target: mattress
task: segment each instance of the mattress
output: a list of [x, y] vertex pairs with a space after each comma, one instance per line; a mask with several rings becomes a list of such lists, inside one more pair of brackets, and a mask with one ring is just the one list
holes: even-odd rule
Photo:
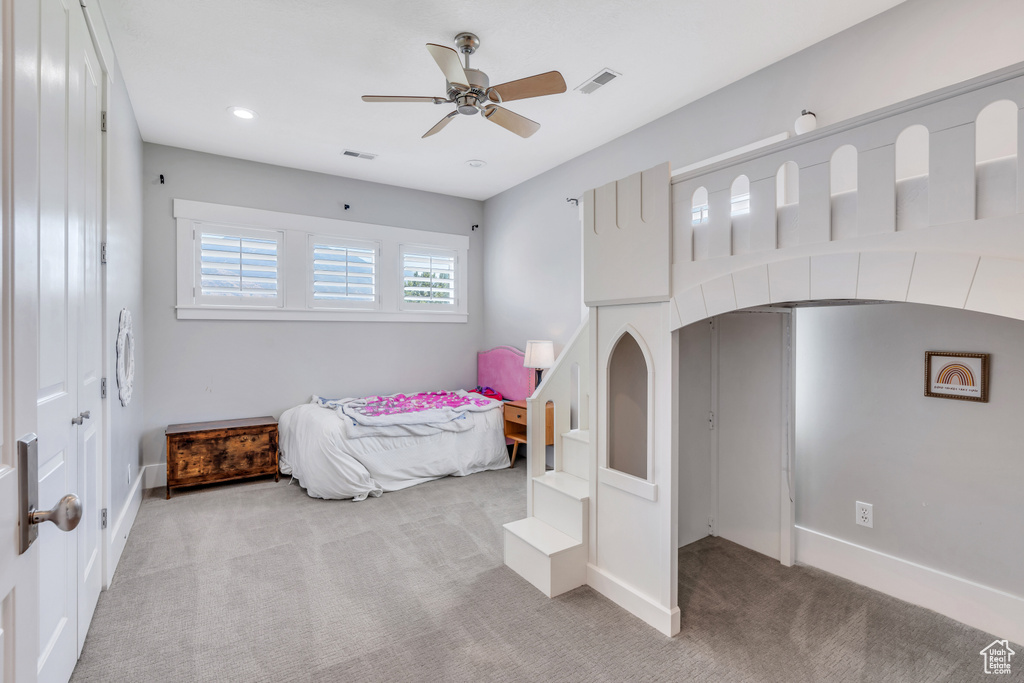
[[496, 409], [466, 413], [458, 419], [467, 421], [456, 430], [439, 430], [425, 435], [408, 433], [400, 436], [368, 436], [353, 438], [346, 434], [344, 415], [339, 411], [310, 402], [285, 411], [279, 420], [282, 473], [292, 475], [312, 498], [361, 500], [447, 476], [463, 476], [487, 470], [507, 468], [510, 464], [503, 433], [503, 414], [498, 401]]

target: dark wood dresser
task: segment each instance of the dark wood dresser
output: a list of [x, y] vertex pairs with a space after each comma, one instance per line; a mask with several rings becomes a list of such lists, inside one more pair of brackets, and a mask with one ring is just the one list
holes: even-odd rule
[[165, 432], [167, 443], [167, 499], [171, 497], [171, 488], [260, 476], [273, 475], [278, 479], [278, 427], [275, 418], [266, 417], [169, 425]]

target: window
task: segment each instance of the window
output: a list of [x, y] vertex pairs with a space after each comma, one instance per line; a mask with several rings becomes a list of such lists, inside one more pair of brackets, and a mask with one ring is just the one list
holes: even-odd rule
[[340, 308], [373, 309], [378, 306], [377, 266], [379, 246], [375, 243], [339, 239], [310, 234], [310, 284], [311, 306]]
[[697, 225], [707, 223], [709, 219], [709, 197], [707, 189], [702, 186], [695, 190], [691, 200], [692, 214], [692, 224]]
[[393, 321], [467, 322], [468, 318], [468, 236], [362, 223], [176, 199], [173, 205], [177, 228], [177, 315], [178, 319]]
[[198, 279], [195, 295], [196, 300], [211, 305], [236, 304], [244, 300], [245, 305], [278, 306], [281, 300], [278, 273], [278, 258], [281, 242], [281, 233], [272, 231], [250, 230], [227, 226], [198, 224], [195, 231], [195, 239]]
[[427, 309], [435, 307], [454, 307], [456, 303], [456, 274], [457, 256], [455, 252], [411, 246], [402, 246], [402, 300], [404, 309]]
[[734, 181], [731, 187], [730, 200], [730, 212], [731, 216], [745, 215], [750, 213], [750, 184], [747, 175], [740, 175]]
[[744, 193], [744, 194], [733, 196], [731, 199], [731, 216], [750, 214], [750, 193]]
[[[695, 192], [692, 199], [691, 222], [694, 226], [709, 223], [709, 201], [707, 189], [701, 186]], [[730, 198], [730, 214], [733, 216], [746, 214], [750, 213], [750, 197], [749, 190], [739, 194], [733, 194]]]

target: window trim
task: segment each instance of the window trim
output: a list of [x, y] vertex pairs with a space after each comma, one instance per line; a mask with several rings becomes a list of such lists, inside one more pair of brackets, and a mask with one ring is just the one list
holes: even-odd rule
[[[464, 323], [468, 321], [468, 269], [469, 235], [419, 230], [179, 199], [173, 199], [173, 213], [176, 223], [177, 282], [176, 291], [176, 315], [179, 319], [414, 322], [441, 322]], [[197, 303], [193, 290], [196, 274], [194, 235], [197, 223], [214, 223], [222, 226], [258, 230], [275, 230], [283, 233], [283, 242], [279, 248], [279, 290], [284, 298], [283, 305], [277, 307], [242, 305], [214, 305]], [[377, 309], [310, 306], [312, 268], [310, 235], [320, 238], [379, 243], [378, 295], [379, 303]], [[456, 305], [453, 310], [408, 310], [401, 307], [401, 277], [400, 248], [404, 243], [457, 252]]]

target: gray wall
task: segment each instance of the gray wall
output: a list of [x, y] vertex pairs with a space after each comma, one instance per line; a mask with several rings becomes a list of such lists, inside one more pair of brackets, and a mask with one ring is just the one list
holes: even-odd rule
[[[798, 525], [1019, 596], [1024, 596], [1024, 545], [1020, 541], [1022, 506], [1024, 422], [1019, 415], [1024, 402], [1024, 322], [975, 313], [911, 304], [801, 309], [796, 313], [796, 507]], [[991, 353], [991, 400], [986, 404], [924, 397], [923, 356], [929, 349]], [[857, 526], [853, 518], [856, 500], [874, 505], [874, 528]]]
[[[910, 0], [894, 8], [488, 200], [485, 205], [485, 345], [517, 344], [526, 339], [552, 339], [565, 344], [581, 319], [581, 234], [577, 210], [564, 198], [581, 196], [584, 191], [668, 160], [678, 168], [790, 129], [802, 108], [815, 110], [821, 127], [1024, 60], [1024, 4], [1018, 0]], [[593, 116], [601, 116], [601, 99], [616, 96], [614, 83], [592, 95]]]
[[[483, 208], [480, 202], [148, 144], [144, 148], [146, 374], [147, 384], [145, 463], [164, 461], [163, 430], [168, 423], [278, 414], [316, 394], [333, 397], [447, 388], [466, 388], [475, 385], [476, 352], [482, 348], [482, 231], [471, 231], [471, 225], [482, 223]], [[172, 199], [178, 198], [401, 227], [469, 235], [469, 323], [424, 323], [176, 320], [175, 311], [175, 222], [172, 215]], [[158, 184], [162, 173], [167, 184]]]
[[[144, 367], [146, 351], [146, 338], [144, 334], [142, 196], [142, 141], [127, 94], [121, 82], [111, 89], [108, 100], [107, 167], [107, 211], [106, 234], [107, 249], [106, 284], [106, 341], [108, 389], [107, 409], [109, 413], [111, 503], [114, 514], [118, 514], [127, 501], [129, 493], [141, 471], [142, 456], [140, 443], [144, 424]], [[116, 368], [116, 345], [119, 317], [122, 308], [130, 309], [133, 319], [136, 371], [131, 402], [123, 407], [117, 397]], [[130, 470], [130, 483], [127, 474]]]
[[[104, 269], [105, 285], [105, 371], [108, 381], [107, 410], [109, 447], [110, 514], [114, 523], [129, 501], [129, 494], [141, 473], [142, 457], [141, 443], [144, 424], [144, 362], [146, 343], [143, 327], [143, 219], [142, 176], [143, 144], [132, 106], [107, 34], [103, 17], [98, 6], [90, 5], [88, 12], [96, 24], [100, 51], [110, 72], [106, 97], [108, 124], [105, 136], [106, 204], [105, 240], [107, 247], [107, 264]], [[134, 322], [136, 370], [132, 401], [123, 407], [117, 397], [115, 345], [121, 308], [130, 309]]]

